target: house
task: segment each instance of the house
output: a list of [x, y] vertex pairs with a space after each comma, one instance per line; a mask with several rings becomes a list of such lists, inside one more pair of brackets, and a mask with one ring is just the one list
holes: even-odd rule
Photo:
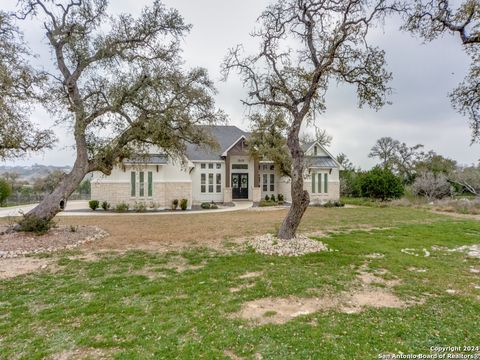
[[[282, 194], [287, 202], [291, 202], [290, 179], [280, 175], [273, 162], [253, 158], [249, 155], [247, 141], [250, 135], [235, 126], [211, 126], [210, 131], [219, 144], [219, 150], [205, 149], [188, 143], [185, 162], [170, 158], [158, 149], [142, 159], [125, 160], [111, 171], [111, 175], [106, 176], [98, 172], [93, 174], [91, 194], [92, 199], [109, 202], [113, 205], [124, 202], [132, 205], [137, 202], [153, 203], [160, 208], [169, 208], [174, 199], [187, 199], [190, 207], [205, 202], [228, 203], [237, 200], [249, 200], [257, 203], [266, 196]], [[306, 158], [305, 189], [310, 192], [311, 203], [321, 203], [326, 201], [339, 199], [339, 172], [341, 165], [326, 149], [316, 142], [303, 145]]]

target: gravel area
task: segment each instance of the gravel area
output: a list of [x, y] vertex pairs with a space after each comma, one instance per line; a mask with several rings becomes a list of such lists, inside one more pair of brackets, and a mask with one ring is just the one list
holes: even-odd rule
[[259, 236], [247, 242], [248, 244], [254, 248], [256, 252], [268, 255], [289, 256], [300, 256], [308, 253], [312, 253], [324, 251], [329, 251], [326, 245], [320, 241], [314, 240], [302, 235], [298, 235], [294, 239], [288, 240], [283, 240], [276, 237], [271, 234]]
[[102, 239], [110, 234], [96, 226], [78, 226], [74, 227], [66, 226], [59, 226], [52, 229], [45, 235], [37, 235], [29, 233], [19, 232], [6, 232], [7, 226], [0, 226], [0, 258], [13, 258], [22, 256], [68, 249], [72, 249], [81, 245]]

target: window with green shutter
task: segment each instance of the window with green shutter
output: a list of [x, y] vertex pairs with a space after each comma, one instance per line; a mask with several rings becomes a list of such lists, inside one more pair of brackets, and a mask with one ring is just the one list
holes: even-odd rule
[[324, 174], [324, 192], [327, 193], [328, 193], [328, 174]]
[[316, 177], [315, 179], [316, 174], [314, 173], [312, 173], [312, 193], [315, 193], [316, 191]]
[[149, 171], [148, 174], [148, 197], [152, 197], [153, 195], [153, 172]]
[[136, 196], [136, 173], [132, 171], [131, 174], [131, 196], [134, 197]]
[[317, 176], [318, 180], [317, 189], [317, 191], [315, 192], [320, 193], [322, 192], [322, 174], [320, 173], [318, 173]]
[[139, 172], [139, 195], [140, 197], [144, 197], [145, 196], [144, 179], [144, 172]]

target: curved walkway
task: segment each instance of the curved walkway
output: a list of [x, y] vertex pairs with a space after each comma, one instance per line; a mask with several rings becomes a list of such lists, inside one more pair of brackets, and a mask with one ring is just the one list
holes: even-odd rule
[[[88, 201], [68, 201], [66, 210], [58, 214], [58, 216], [108, 216], [129, 215], [133, 216], [172, 215], [177, 215], [200, 214], [237, 211], [244, 210], [252, 207], [253, 203], [250, 201], [242, 201], [234, 202], [235, 206], [222, 208], [213, 210], [195, 210], [183, 211], [179, 210], [175, 211], [148, 211], [140, 213], [134, 212], [117, 213], [112, 211], [106, 212], [100, 209], [96, 211], [89, 210]], [[0, 218], [3, 217], [19, 216], [33, 209], [38, 204], [30, 204], [32, 205], [27, 205], [4, 208], [0, 208]]]

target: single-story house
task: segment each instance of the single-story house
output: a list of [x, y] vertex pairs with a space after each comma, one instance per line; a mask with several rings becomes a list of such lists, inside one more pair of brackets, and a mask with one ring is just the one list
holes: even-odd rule
[[[266, 196], [282, 194], [286, 202], [291, 202], [290, 179], [280, 174], [272, 161], [253, 158], [249, 155], [247, 141], [250, 135], [235, 126], [211, 126], [211, 132], [219, 144], [219, 150], [205, 149], [188, 143], [185, 162], [171, 158], [158, 149], [147, 156], [133, 160], [125, 160], [107, 176], [99, 172], [93, 173], [91, 195], [92, 199], [109, 202], [113, 206], [123, 202], [132, 205], [143, 201], [147, 206], [154, 202], [158, 208], [169, 208], [174, 199], [188, 199], [188, 207], [206, 202], [227, 203], [238, 200], [249, 200], [257, 203]], [[319, 203], [339, 199], [339, 171], [342, 165], [322, 146], [317, 141], [304, 145], [306, 157], [305, 189], [310, 193], [311, 203]]]

